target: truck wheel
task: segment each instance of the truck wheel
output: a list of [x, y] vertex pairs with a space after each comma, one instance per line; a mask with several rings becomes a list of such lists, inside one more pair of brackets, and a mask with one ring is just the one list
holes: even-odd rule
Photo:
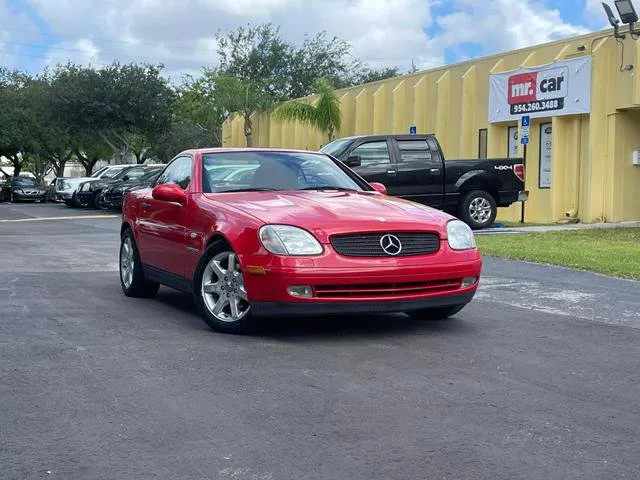
[[480, 190], [476, 190], [467, 193], [463, 198], [459, 206], [459, 218], [469, 225], [473, 229], [482, 229], [488, 227], [493, 224], [497, 215], [497, 205], [492, 195], [485, 191]]

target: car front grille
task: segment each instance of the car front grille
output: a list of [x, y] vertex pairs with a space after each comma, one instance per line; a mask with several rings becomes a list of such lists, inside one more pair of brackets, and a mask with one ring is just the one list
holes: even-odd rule
[[456, 279], [447, 279], [432, 281], [426, 281], [406, 283], [355, 284], [335, 285], [315, 285], [314, 292], [316, 298], [330, 299], [359, 298], [369, 298], [373, 297], [377, 298], [407, 296], [419, 296], [427, 294], [431, 294], [444, 293], [454, 291], [460, 288], [462, 283], [462, 278]]
[[[354, 234], [336, 235], [331, 237], [330, 242], [336, 252], [341, 255], [351, 257], [368, 257], [413, 256], [431, 254], [439, 251], [440, 241], [439, 237], [436, 233], [420, 232], [382, 232], [378, 233]], [[385, 250], [382, 245], [388, 242], [389, 236], [393, 236], [392, 241], [400, 244], [399, 253], [395, 253], [399, 248]]]

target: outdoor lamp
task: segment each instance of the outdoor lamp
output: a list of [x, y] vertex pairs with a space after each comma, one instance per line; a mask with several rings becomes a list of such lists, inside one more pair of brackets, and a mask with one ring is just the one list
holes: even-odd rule
[[628, 24], [632, 25], [638, 21], [638, 16], [636, 12], [633, 4], [631, 0], [615, 0], [614, 2], [617, 10], [619, 14], [621, 20], [623, 24]]

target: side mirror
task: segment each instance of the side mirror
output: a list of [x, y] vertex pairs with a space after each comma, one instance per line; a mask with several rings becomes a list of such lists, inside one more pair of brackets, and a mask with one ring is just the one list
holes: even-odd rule
[[179, 185], [175, 184], [161, 184], [153, 188], [152, 193], [152, 197], [157, 200], [178, 203], [183, 206], [186, 202], [187, 194]]
[[122, 178], [123, 182], [124, 180], [125, 182], [130, 180], [130, 177], [127, 175], [126, 175]]
[[344, 163], [345, 163], [345, 165], [352, 168], [361, 166], [361, 160], [360, 156], [349, 156]]
[[370, 185], [372, 187], [378, 192], [384, 195], [387, 195], [387, 190], [386, 186], [381, 183], [375, 182], [371, 182]]

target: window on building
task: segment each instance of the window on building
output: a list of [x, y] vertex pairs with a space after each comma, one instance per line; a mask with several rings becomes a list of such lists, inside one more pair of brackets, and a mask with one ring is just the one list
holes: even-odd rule
[[478, 158], [483, 159], [487, 159], [487, 152], [488, 146], [487, 148], [488, 138], [488, 129], [480, 129], [479, 132], [478, 154]]
[[546, 188], [551, 188], [552, 174], [552, 154], [553, 150], [552, 135], [552, 123], [542, 123], [540, 127], [539, 170], [539, 188], [543, 189]]

